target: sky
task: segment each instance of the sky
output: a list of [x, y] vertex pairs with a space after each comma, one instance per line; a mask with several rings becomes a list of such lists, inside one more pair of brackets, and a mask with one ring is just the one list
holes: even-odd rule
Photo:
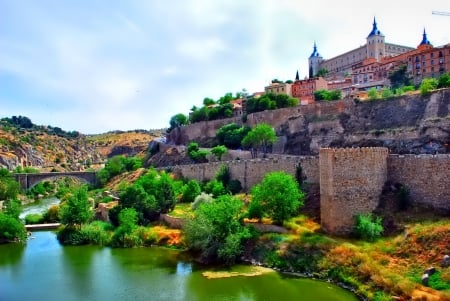
[[78, 131], [85, 134], [95, 134], [115, 130], [156, 129], [168, 127], [170, 118], [179, 113], [188, 114], [193, 106], [201, 106], [205, 97], [217, 99], [229, 92], [234, 94], [245, 89], [250, 93], [263, 91], [272, 79], [293, 80], [298, 69], [301, 79], [308, 75], [307, 60], [316, 41], [320, 55], [327, 59], [363, 45], [375, 18], [386, 42], [415, 47], [420, 43], [424, 27], [432, 44], [438, 46], [450, 43], [450, 16], [433, 15], [432, 11], [450, 12], [450, 2], [446, 0], [427, 0], [418, 4], [405, 0], [380, 0], [376, 1], [332, 0], [297, 1], [293, 0], [41, 0], [0, 0], [0, 118], [20, 115], [29, 117], [35, 124], [59, 127], [67, 131]]

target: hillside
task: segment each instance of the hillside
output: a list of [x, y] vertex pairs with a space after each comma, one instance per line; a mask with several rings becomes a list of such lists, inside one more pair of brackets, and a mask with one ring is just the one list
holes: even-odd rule
[[[99, 164], [103, 164], [106, 159], [115, 155], [144, 155], [150, 142], [154, 139], [163, 135], [163, 130], [147, 131], [142, 130], [125, 132], [119, 131], [96, 135], [86, 135], [76, 132], [66, 132], [57, 127], [33, 125], [27, 117], [19, 116], [20, 122], [15, 122], [19, 119], [15, 117], [11, 119], [7, 118], [1, 119], [0, 128], [0, 167], [12, 170], [18, 167], [31, 167], [45, 171], [83, 170], [87, 168], [97, 168]], [[22, 122], [23, 119], [30, 122]]]
[[237, 117], [219, 120], [195, 123], [172, 130], [168, 136], [168, 141], [178, 145], [185, 145], [191, 141], [195, 141], [204, 147], [209, 147], [217, 143], [215, 139], [216, 132], [220, 127], [232, 123], [249, 126], [263, 122], [273, 126], [278, 137], [278, 141], [273, 147], [273, 153], [300, 155], [317, 155], [321, 147], [354, 147], [383, 146], [389, 148], [390, 152], [399, 154], [444, 153], [450, 152], [450, 88], [435, 91], [431, 95], [423, 97], [419, 94], [396, 97], [371, 101], [347, 100], [324, 102], [317, 102], [311, 105], [272, 110], [249, 114], [243, 123], [242, 117]]

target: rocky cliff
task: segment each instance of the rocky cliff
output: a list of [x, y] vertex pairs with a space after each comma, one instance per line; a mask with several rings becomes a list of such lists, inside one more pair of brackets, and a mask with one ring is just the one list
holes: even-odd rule
[[45, 171], [69, 171], [82, 170], [91, 167], [96, 168], [105, 162], [107, 158], [117, 155], [124, 155], [131, 156], [140, 155], [144, 156], [148, 148], [149, 143], [155, 138], [162, 135], [162, 131], [143, 131], [113, 132], [104, 134], [87, 136], [79, 134], [74, 137], [58, 135], [52, 134], [43, 127], [39, 126], [27, 129], [12, 127], [1, 123], [0, 128], [0, 168], [6, 168], [10, 170], [14, 170], [18, 167], [31, 167]]
[[[444, 89], [433, 92], [430, 96], [423, 97], [419, 94], [415, 94], [381, 100], [366, 101], [348, 100], [329, 102], [317, 102], [310, 105], [256, 113], [249, 115], [245, 124], [252, 126], [258, 123], [263, 122], [270, 124], [275, 128], [279, 140], [273, 147], [273, 152], [297, 155], [316, 155], [321, 147], [344, 147], [383, 146], [388, 148], [391, 153], [450, 153], [450, 89]], [[225, 120], [195, 123], [191, 125], [173, 130], [168, 137], [168, 141], [175, 144], [186, 144], [190, 141], [195, 141], [204, 146], [211, 146], [214, 142], [215, 131], [225, 124], [233, 122], [243, 124], [241, 118], [231, 118]]]

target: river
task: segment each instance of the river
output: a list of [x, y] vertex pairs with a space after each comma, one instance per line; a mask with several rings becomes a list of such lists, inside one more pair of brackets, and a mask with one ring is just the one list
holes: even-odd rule
[[[255, 267], [242, 265], [238, 265], [229, 270], [212, 269], [194, 264], [186, 255], [179, 251], [162, 248], [142, 248], [120, 249], [103, 248], [95, 246], [60, 246], [54, 233], [49, 231], [34, 232], [26, 245], [8, 244], [0, 246], [0, 301], [55, 300], [75, 301], [132, 300], [218, 300], [320, 300], [341, 301], [358, 300], [353, 294], [329, 283], [309, 279], [288, 277], [275, 271], [264, 269], [262, 275], [248, 276], [260, 271]], [[219, 278], [206, 278], [207, 272]]]

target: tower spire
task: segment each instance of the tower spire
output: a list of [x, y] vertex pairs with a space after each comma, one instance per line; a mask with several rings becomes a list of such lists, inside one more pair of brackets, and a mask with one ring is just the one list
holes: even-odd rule
[[299, 79], [299, 73], [297, 69], [295, 80], [298, 81]]
[[427, 37], [426, 31], [424, 27], [423, 34], [423, 38], [420, 44], [421, 45], [429, 45], [431, 44]]
[[373, 22], [373, 26], [372, 30], [369, 34], [368, 37], [370, 37], [374, 35], [382, 35], [381, 31], [377, 28], [377, 24], [375, 16], [374, 17]]

